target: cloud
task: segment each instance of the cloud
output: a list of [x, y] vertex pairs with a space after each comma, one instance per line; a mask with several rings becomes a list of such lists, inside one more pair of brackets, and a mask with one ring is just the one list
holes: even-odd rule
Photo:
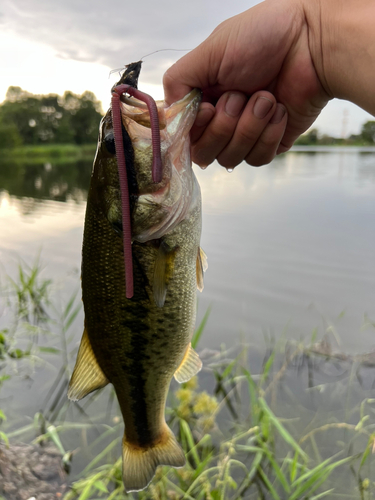
[[[2, 26], [7, 30], [36, 42], [45, 44], [53, 48], [59, 58], [88, 62], [94, 62], [114, 68], [139, 59], [146, 54], [159, 49], [170, 48], [193, 48], [207, 37], [219, 22], [250, 7], [256, 3], [239, 0], [230, 3], [224, 2], [218, 3], [213, 0], [192, 0], [181, 2], [174, 0], [166, 0], [134, 2], [93, 0], [89, 2], [81, 0], [50, 1], [40, 0], [3, 0], [2, 11]], [[166, 68], [184, 52], [178, 55], [165, 52], [151, 57], [144, 66], [142, 76], [152, 83], [160, 83], [160, 67]]]
[[[146, 0], [129, 2], [117, 0], [106, 1], [98, 0], [2, 0], [0, 7], [0, 43], [3, 49], [0, 53], [0, 101], [5, 95], [6, 88], [10, 85], [17, 85], [36, 93], [62, 92], [68, 88], [79, 93], [87, 89], [93, 90], [103, 102], [104, 109], [108, 106], [110, 95], [109, 90], [116, 78], [115, 74], [108, 82], [108, 68], [115, 69], [142, 58], [145, 54], [162, 49], [192, 49], [205, 39], [220, 22], [249, 8], [259, 2], [255, 0], [232, 0], [228, 3], [215, 0], [157, 0]], [[340, 136], [343, 129], [343, 109], [349, 109], [345, 134], [358, 133], [362, 123], [372, 117], [352, 104], [335, 100], [327, 106], [314, 125], [319, 127], [323, 133], [333, 133]], [[143, 90], [152, 92], [155, 97], [160, 98], [162, 94], [161, 84], [163, 73], [185, 52], [163, 51], [148, 57], [143, 65], [139, 83]]]

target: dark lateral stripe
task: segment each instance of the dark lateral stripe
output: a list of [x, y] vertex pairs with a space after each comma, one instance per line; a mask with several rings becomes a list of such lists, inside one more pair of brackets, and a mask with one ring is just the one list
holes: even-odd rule
[[147, 356], [146, 351], [148, 343], [147, 338], [150, 330], [143, 324], [140, 332], [139, 325], [132, 335], [130, 344], [131, 348], [131, 352], [129, 356], [132, 360], [130, 368], [130, 385], [131, 389], [130, 393], [131, 399], [131, 411], [134, 419], [134, 423], [138, 439], [138, 446], [144, 446], [150, 444], [153, 440], [149, 428], [149, 422], [147, 413], [146, 394], [145, 390], [146, 380], [146, 373], [144, 367], [144, 361]]

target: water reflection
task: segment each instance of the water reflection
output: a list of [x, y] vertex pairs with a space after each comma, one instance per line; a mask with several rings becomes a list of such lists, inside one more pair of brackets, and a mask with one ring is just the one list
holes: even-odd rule
[[1, 163], [0, 174], [0, 189], [7, 191], [10, 195], [25, 198], [32, 198], [36, 200], [45, 199], [60, 201], [74, 200], [80, 202], [87, 198], [88, 181], [92, 167], [92, 161], [80, 160], [75, 162], [59, 163], [33, 163], [25, 165], [23, 162], [8, 163]]
[[[354, 188], [359, 187], [365, 187], [372, 190], [375, 183], [375, 153], [367, 156], [341, 153], [337, 154], [299, 153], [291, 152], [285, 155], [278, 157], [268, 166], [258, 169], [244, 165], [238, 166], [233, 175], [227, 175], [224, 169], [217, 165], [201, 171], [197, 168], [197, 173], [201, 187], [203, 200], [203, 209], [205, 213], [232, 213], [255, 203], [257, 199], [265, 199], [281, 189], [291, 189], [296, 185], [301, 193], [303, 189], [309, 190], [303, 180], [310, 183], [311, 189], [315, 190], [318, 182], [322, 180], [325, 184], [325, 188], [334, 188], [335, 184], [340, 182], [348, 185], [352, 193], [358, 194]], [[295, 204], [301, 201], [296, 199]], [[314, 184], [309, 182], [315, 180]]]
[[[374, 381], [375, 267], [374, 263], [375, 155], [339, 151], [331, 154], [290, 153], [278, 158], [265, 168], [257, 169], [242, 165], [230, 174], [217, 165], [197, 173], [203, 194], [203, 225], [202, 246], [208, 255], [209, 267], [205, 277], [205, 291], [199, 298], [199, 321], [210, 304], [213, 308], [199, 348], [217, 349], [221, 343], [231, 346], [241, 339], [248, 345], [251, 373], [260, 375], [272, 349], [279, 349], [281, 356], [275, 358], [270, 380], [276, 376], [279, 384], [272, 389], [272, 401], [279, 416], [292, 420], [296, 435], [302, 436], [331, 419], [347, 421], [355, 428], [361, 417], [358, 410], [363, 400], [373, 396]], [[80, 290], [79, 270], [84, 215], [91, 163], [1, 166], [0, 171], [0, 256], [3, 274], [14, 274], [19, 255], [30, 264], [41, 249], [45, 276], [57, 282], [58, 305], [66, 305], [74, 290]], [[50, 354], [44, 367], [25, 379], [15, 377], [2, 393], [9, 426], [20, 426], [11, 416], [33, 415], [42, 407], [49, 418], [45, 398], [58, 374], [57, 357]], [[109, 404], [112, 393], [108, 387], [93, 403], [92, 409], [85, 400], [81, 407], [69, 405], [66, 420], [101, 423], [111, 422], [116, 412]], [[72, 325], [69, 352], [75, 349], [82, 333], [83, 317], [82, 311]], [[86, 448], [86, 434], [77, 433], [64, 440], [67, 449]], [[338, 440], [317, 432], [316, 441], [331, 456]], [[201, 387], [213, 390], [212, 374], [206, 367], [200, 376]], [[0, 329], [7, 324], [6, 304], [0, 305]], [[344, 487], [354, 487], [350, 474], [340, 480]], [[99, 426], [90, 430], [89, 437], [93, 440], [103, 431]], [[49, 337], [51, 344], [60, 347], [61, 336]], [[58, 386], [59, 399], [65, 403], [65, 388]], [[82, 469], [86, 456], [75, 461], [76, 470]], [[93, 449], [91, 459], [100, 450]]]
[[[375, 240], [373, 217], [375, 210], [375, 155], [340, 151], [329, 154], [292, 152], [275, 159], [269, 166], [256, 169], [243, 164], [230, 174], [216, 164], [204, 171], [196, 170], [202, 190], [203, 206], [203, 226], [202, 245], [209, 258], [209, 268], [205, 280], [205, 291], [199, 298], [201, 316], [209, 305], [213, 304], [212, 325], [202, 342], [216, 346], [241, 333], [247, 338], [262, 339], [264, 329], [279, 336], [286, 326], [291, 337], [306, 335], [318, 324], [323, 334], [326, 322], [336, 322], [342, 347], [349, 350], [366, 351], [372, 342], [370, 333], [361, 331], [363, 313], [373, 313], [375, 300], [375, 269], [373, 255]], [[85, 203], [91, 170], [91, 162], [28, 164], [3, 165], [0, 171], [0, 255], [4, 266], [13, 265], [15, 253], [31, 261], [41, 248], [43, 259], [54, 272], [79, 268]], [[347, 311], [344, 319], [336, 320], [343, 310]]]
[[[375, 237], [373, 218], [375, 207], [375, 156], [341, 153], [328, 155], [319, 153], [312, 155], [288, 153], [260, 170], [241, 165], [232, 175], [227, 175], [224, 169], [214, 167], [199, 173], [203, 196], [204, 225], [202, 245], [209, 257], [209, 269], [207, 273], [205, 293], [199, 299], [203, 311], [212, 301], [216, 319], [212, 333], [217, 343], [226, 342], [235, 331], [242, 332], [244, 337], [262, 341], [264, 330], [278, 337], [286, 328], [288, 336], [296, 338], [308, 335], [317, 326], [323, 335], [327, 324], [335, 324], [342, 347], [353, 352], [366, 351], [373, 344], [372, 333], [361, 330], [363, 313], [373, 313], [375, 300], [375, 270], [373, 252]], [[338, 319], [341, 311], [345, 311], [344, 318]]]

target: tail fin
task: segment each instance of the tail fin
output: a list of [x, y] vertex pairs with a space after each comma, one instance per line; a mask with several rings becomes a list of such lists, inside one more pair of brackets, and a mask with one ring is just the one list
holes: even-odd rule
[[135, 446], [128, 442], [125, 435], [123, 439], [123, 479], [125, 488], [127, 492], [142, 490], [148, 486], [155, 474], [156, 468], [160, 465], [167, 465], [178, 468], [185, 465], [185, 456], [173, 433], [165, 423], [165, 428], [162, 439], [150, 447], [144, 448]]

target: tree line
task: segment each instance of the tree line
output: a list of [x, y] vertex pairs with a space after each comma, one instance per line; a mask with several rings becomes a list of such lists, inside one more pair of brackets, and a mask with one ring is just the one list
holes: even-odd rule
[[298, 138], [295, 144], [298, 145], [334, 145], [373, 146], [375, 145], [375, 121], [368, 121], [362, 125], [360, 134], [356, 135], [354, 134], [347, 138], [339, 138], [324, 134], [322, 136], [316, 128], [311, 129], [306, 133]]
[[[101, 103], [91, 91], [85, 91], [81, 96], [67, 90], [62, 97], [56, 94], [42, 95], [35, 95], [17, 86], [10, 86], [7, 92], [5, 100], [0, 106], [0, 148], [11, 148], [24, 145], [59, 144], [88, 144], [97, 142], [98, 132], [98, 127], [102, 114]], [[375, 145], [375, 121], [368, 121], [362, 127], [360, 134], [343, 139], [320, 134], [316, 127], [310, 130], [296, 141], [296, 145]]]
[[10, 86], [7, 91], [5, 100], [0, 106], [0, 148], [11, 148], [24, 145], [59, 144], [83, 144], [96, 143], [98, 135], [98, 127], [102, 114], [101, 103], [91, 91], [85, 91], [81, 96], [67, 90], [62, 97], [56, 94], [42, 95], [35, 95], [16, 86]]

